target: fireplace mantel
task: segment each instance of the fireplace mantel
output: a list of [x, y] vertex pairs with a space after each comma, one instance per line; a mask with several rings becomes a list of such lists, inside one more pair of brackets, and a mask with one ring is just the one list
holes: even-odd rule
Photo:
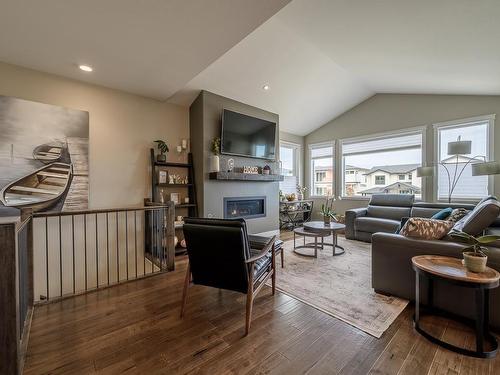
[[254, 182], [257, 181], [264, 182], [268, 182], [283, 181], [284, 177], [281, 175], [268, 174], [270, 175], [262, 174], [254, 174], [231, 172], [209, 172], [209, 180], [242, 181], [250, 181]]

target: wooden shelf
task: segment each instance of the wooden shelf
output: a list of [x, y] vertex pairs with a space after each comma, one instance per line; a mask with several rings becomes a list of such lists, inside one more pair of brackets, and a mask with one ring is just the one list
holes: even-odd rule
[[156, 186], [161, 187], [186, 187], [193, 186], [193, 184], [192, 183], [184, 184], [179, 184], [161, 183], [157, 183]]
[[174, 208], [183, 208], [194, 207], [197, 205], [195, 204], [178, 204], [174, 206], [176, 207]]
[[208, 174], [210, 180], [235, 181], [243, 181], [266, 182], [284, 181], [284, 176], [280, 175], [252, 174], [232, 172], [212, 172]]
[[155, 166], [166, 167], [175, 167], [184, 168], [188, 168], [192, 167], [192, 164], [186, 163], [167, 162], [163, 162], [155, 161], [154, 164]]

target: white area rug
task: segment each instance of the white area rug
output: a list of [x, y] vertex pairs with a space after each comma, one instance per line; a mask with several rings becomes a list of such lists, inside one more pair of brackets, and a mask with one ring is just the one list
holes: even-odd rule
[[[338, 256], [332, 256], [332, 248], [328, 247], [318, 251], [318, 258], [312, 258], [301, 256], [293, 252], [293, 239], [284, 243], [285, 257], [285, 268], [281, 268], [279, 258], [277, 262], [277, 289], [378, 338], [384, 333], [408, 304], [407, 300], [377, 294], [371, 287], [371, 244], [349, 240], [338, 236], [339, 245], [345, 248], [345, 254]], [[313, 249], [300, 249], [301, 252], [313, 252]], [[302, 244], [302, 239], [297, 238], [297, 244]], [[331, 243], [332, 237], [324, 240]]]

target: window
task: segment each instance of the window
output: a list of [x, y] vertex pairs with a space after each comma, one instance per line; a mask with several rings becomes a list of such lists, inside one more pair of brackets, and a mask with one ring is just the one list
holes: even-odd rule
[[422, 149], [424, 128], [412, 129], [412, 130], [340, 140], [343, 170], [356, 170], [355, 177], [345, 177], [345, 172], [341, 174], [344, 179], [342, 183], [342, 196], [347, 197], [360, 197], [383, 193], [393, 193], [414, 194], [420, 199], [421, 193], [421, 179], [413, 175], [422, 162]]
[[318, 182], [324, 182], [326, 178], [326, 172], [316, 172], [316, 176], [315, 181]]
[[280, 141], [280, 157], [282, 173], [284, 176], [284, 180], [280, 182], [280, 189], [283, 194], [289, 194], [297, 192], [297, 185], [300, 184], [300, 167], [300, 145], [283, 141]]
[[311, 190], [315, 196], [333, 196], [334, 170], [333, 166], [334, 150], [333, 144], [329, 143], [330, 144], [324, 144], [310, 145], [311, 175], [313, 177], [311, 183]]
[[[444, 123], [435, 125], [436, 139], [436, 160], [439, 164], [437, 170], [437, 178], [435, 178], [435, 187], [437, 191], [436, 195], [439, 200], [447, 200], [449, 195], [449, 180], [445, 165], [452, 175], [455, 170], [455, 164], [458, 160], [458, 174], [465, 166], [465, 168], [453, 192], [452, 198], [455, 200], [472, 200], [479, 199], [488, 195], [492, 188], [489, 185], [489, 180], [488, 176], [472, 176], [472, 171], [471, 164], [479, 161], [490, 160], [491, 156], [491, 149], [490, 144], [491, 138], [491, 134], [494, 124], [494, 116], [484, 116], [479, 118], [462, 120]], [[471, 142], [471, 153], [464, 155], [448, 155], [448, 142], [457, 141], [458, 137], [463, 141], [467, 140]]]

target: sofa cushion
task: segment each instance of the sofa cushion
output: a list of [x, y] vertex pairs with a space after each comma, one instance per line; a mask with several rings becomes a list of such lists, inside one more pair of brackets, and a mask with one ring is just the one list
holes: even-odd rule
[[441, 211], [441, 209], [439, 208], [425, 207], [413, 207], [411, 210], [411, 217], [415, 217], [430, 218], [435, 214]]
[[373, 233], [379, 232], [394, 233], [398, 228], [401, 221], [388, 219], [371, 217], [358, 217], [355, 221], [355, 230], [364, 232]]
[[383, 206], [409, 207], [410, 207], [414, 204], [414, 195], [410, 194], [373, 194], [368, 205]]
[[495, 199], [488, 199], [477, 205], [475, 209], [473, 210], [460, 220], [455, 223], [452, 230], [462, 231], [471, 235], [476, 236], [480, 234], [493, 223], [500, 213], [500, 203]]
[[445, 220], [449, 217], [453, 210], [451, 207], [448, 207], [434, 214], [431, 218], [434, 219], [441, 220]]
[[448, 216], [447, 221], [449, 221], [455, 223], [462, 219], [464, 217], [468, 214], [468, 211], [466, 209], [462, 208], [457, 208], [452, 211], [452, 213]]
[[370, 205], [367, 209], [367, 217], [381, 218], [395, 220], [400, 221], [401, 218], [410, 216], [411, 208], [403, 207], [376, 206]]
[[450, 230], [454, 223], [447, 221], [428, 218], [410, 218], [401, 229], [399, 233], [404, 236], [428, 240], [435, 240], [443, 238]]

